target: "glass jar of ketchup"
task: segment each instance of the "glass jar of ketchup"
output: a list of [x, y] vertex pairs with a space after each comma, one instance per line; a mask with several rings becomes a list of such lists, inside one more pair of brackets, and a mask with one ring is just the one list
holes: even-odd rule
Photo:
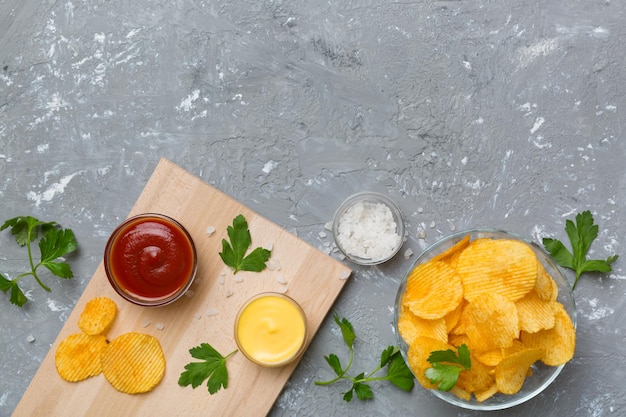
[[160, 306], [169, 304], [181, 297], [189, 288], [195, 277], [197, 269], [197, 253], [191, 236], [179, 222], [165, 215], [153, 213], [147, 213], [130, 217], [115, 229], [107, 243], [104, 256], [104, 268], [109, 281], [118, 294], [134, 304], [145, 306]]

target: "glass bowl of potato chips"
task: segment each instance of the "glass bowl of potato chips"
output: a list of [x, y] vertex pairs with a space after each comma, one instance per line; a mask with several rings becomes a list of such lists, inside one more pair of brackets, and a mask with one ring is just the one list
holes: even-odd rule
[[463, 408], [477, 410], [501, 410], [518, 405], [538, 395], [554, 381], [574, 354], [576, 341], [576, 309], [570, 285], [558, 266], [540, 246], [527, 239], [509, 232], [489, 229], [478, 229], [456, 233], [433, 244], [418, 257], [401, 282], [397, 295], [394, 316], [396, 336], [405, 360], [420, 384], [444, 401]]

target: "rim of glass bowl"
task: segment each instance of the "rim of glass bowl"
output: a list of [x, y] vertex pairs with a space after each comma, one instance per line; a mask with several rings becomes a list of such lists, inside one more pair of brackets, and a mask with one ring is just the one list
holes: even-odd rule
[[[155, 307], [164, 306], [172, 303], [182, 297], [191, 286], [196, 276], [198, 260], [195, 244], [191, 236], [185, 227], [179, 222], [171, 217], [158, 213], [148, 212], [135, 215], [128, 218], [118, 225], [111, 234], [105, 246], [104, 259], [104, 265], [105, 273], [109, 282], [118, 295], [130, 302], [136, 305], [148, 307]], [[171, 224], [182, 232], [187, 239], [191, 247], [193, 266], [190, 276], [185, 284], [176, 292], [164, 297], [160, 297], [152, 299], [134, 296], [133, 294], [128, 292], [118, 283], [109, 267], [109, 260], [114, 242], [119, 235], [130, 224], [138, 220], [152, 218], [159, 218]]]
[[[557, 282], [559, 290], [558, 300], [563, 304], [576, 330], [577, 315], [575, 303], [570, 283], [548, 253], [536, 243], [518, 234], [500, 229], [478, 228], [458, 232], [442, 238], [425, 249], [413, 262], [400, 283], [396, 297], [394, 308], [394, 330], [397, 342], [404, 360], [408, 364], [407, 351], [408, 347], [398, 331], [399, 310], [409, 274], [417, 265], [428, 260], [447, 249], [469, 234], [472, 240], [482, 237], [499, 238], [511, 238], [524, 242], [530, 246], [551, 277]], [[465, 409], [485, 411], [507, 409], [521, 404], [533, 398], [542, 392], [558, 377], [565, 365], [553, 367], [537, 362], [533, 367], [533, 376], [527, 378], [519, 393], [512, 395], [499, 394], [481, 403], [472, 398], [472, 401], [464, 401], [452, 393], [429, 389], [434, 395], [448, 403]], [[526, 383], [532, 381], [536, 384], [529, 389]], [[543, 377], [542, 381], [538, 380], [539, 376]], [[523, 386], [527, 386], [526, 391]]]
[[[344, 200], [335, 212], [333, 219], [332, 230], [334, 239], [337, 247], [344, 256], [356, 264], [368, 266], [381, 264], [390, 260], [399, 252], [404, 242], [405, 226], [402, 214], [398, 206], [393, 200], [381, 193], [368, 191], [364, 191], [353, 194]], [[343, 248], [338, 238], [338, 230], [341, 216], [352, 206], [356, 203], [362, 201], [367, 201], [381, 203], [387, 206], [391, 211], [396, 223], [396, 231], [400, 238], [400, 244], [388, 256], [378, 259], [372, 259], [362, 258], [349, 253]]]

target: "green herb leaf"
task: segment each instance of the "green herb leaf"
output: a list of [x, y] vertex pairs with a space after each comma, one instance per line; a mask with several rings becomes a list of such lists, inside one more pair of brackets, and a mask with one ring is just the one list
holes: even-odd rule
[[[24, 305], [28, 300], [18, 285], [18, 281], [24, 277], [31, 275], [45, 291], [50, 291], [49, 287], [44, 284], [37, 273], [39, 267], [44, 266], [54, 275], [61, 278], [72, 278], [73, 274], [70, 265], [56, 260], [77, 249], [77, 245], [74, 233], [69, 229], [60, 229], [55, 222], [43, 222], [31, 216], [19, 216], [5, 221], [0, 227], [0, 231], [11, 228], [11, 232], [19, 246], [27, 246], [30, 267], [30, 271], [22, 273], [12, 280], [5, 276], [0, 276], [0, 290], [6, 293], [11, 290], [10, 302], [20, 307]], [[40, 261], [35, 263], [32, 252], [31, 244], [42, 234], [38, 244], [40, 251]]]
[[350, 348], [352, 348], [356, 337], [352, 324], [345, 318], [341, 319], [341, 321], [335, 313], [334, 320], [340, 328], [345, 344]]
[[340, 360], [337, 355], [333, 354], [324, 357], [327, 362], [337, 375], [339, 376], [343, 375], [343, 370], [341, 365]]
[[405, 362], [397, 347], [395, 353], [391, 356], [387, 376], [390, 382], [402, 390], [409, 392], [413, 389], [415, 381], [414, 375]]
[[227, 359], [238, 351], [236, 350], [224, 357], [217, 350], [207, 343], [203, 343], [198, 346], [190, 349], [189, 352], [193, 358], [203, 360], [203, 362], [191, 362], [185, 366], [185, 371], [181, 373], [178, 382], [179, 386], [186, 386], [191, 385], [193, 390], [207, 380], [207, 387], [210, 394], [214, 394], [222, 388], [226, 389], [228, 386], [228, 371], [226, 365]]
[[[387, 380], [397, 387], [406, 391], [411, 391], [414, 386], [414, 376], [406, 364], [402, 356], [398, 347], [389, 346], [382, 351], [378, 367], [367, 374], [361, 373], [354, 377], [347, 374], [353, 364], [354, 354], [354, 344], [356, 337], [352, 324], [345, 318], [341, 319], [335, 314], [334, 321], [340, 328], [344, 342], [348, 348], [350, 356], [346, 366], [342, 367], [340, 360], [336, 354], [331, 354], [324, 357], [337, 376], [333, 379], [326, 381], [315, 381], [315, 385], [331, 385], [344, 379], [351, 382], [350, 389], [343, 393], [343, 399], [347, 402], [351, 401], [355, 393], [358, 399], [363, 400], [372, 399], [374, 394], [370, 384], [375, 381], [380, 381]], [[388, 367], [386, 376], [374, 376], [386, 366]]]
[[598, 225], [594, 224], [594, 220], [591, 212], [587, 210], [576, 215], [575, 224], [571, 219], [566, 220], [565, 229], [571, 244], [572, 249], [571, 253], [560, 240], [545, 237], [542, 241], [543, 245], [557, 263], [562, 267], [575, 270], [576, 276], [572, 289], [574, 290], [582, 273], [587, 272], [599, 272], [604, 273], [612, 271], [611, 265], [618, 259], [618, 255], [609, 256], [606, 260], [587, 260], [587, 255], [591, 245], [598, 235]]
[[[360, 382], [358, 382], [354, 384], [353, 388], [359, 400], [363, 400], [372, 399], [374, 396], [373, 392], [371, 388], [368, 384]], [[364, 378], [364, 374], [360, 374], [360, 379]]]
[[425, 370], [425, 376], [429, 379], [431, 383], [437, 385], [438, 390], [443, 391], [450, 391], [457, 383], [459, 375], [462, 370], [463, 369], [457, 366], [438, 363], [434, 363], [431, 367]]
[[26, 297], [17, 284], [17, 282], [13, 280], [10, 280], [1, 274], [0, 275], [0, 290], [6, 293], [10, 290], [10, 302], [20, 307], [24, 305], [27, 301]]
[[235, 274], [241, 270], [260, 272], [266, 268], [266, 262], [270, 259], [271, 251], [260, 247], [255, 249], [246, 256], [246, 253], [251, 245], [252, 241], [247, 222], [243, 215], [239, 215], [234, 218], [232, 226], [227, 226], [227, 233], [230, 240], [222, 239], [222, 250], [219, 254], [225, 264], [233, 268]]
[[425, 370], [424, 374], [432, 384], [435, 384], [440, 391], [450, 391], [456, 384], [461, 371], [471, 369], [471, 361], [469, 348], [464, 343], [458, 347], [457, 353], [451, 349], [435, 351], [431, 352], [427, 360], [432, 366]]
[[387, 365], [391, 360], [394, 354], [398, 352], [399, 350], [398, 348], [391, 345], [390, 345], [381, 353], [380, 364], [381, 368]]

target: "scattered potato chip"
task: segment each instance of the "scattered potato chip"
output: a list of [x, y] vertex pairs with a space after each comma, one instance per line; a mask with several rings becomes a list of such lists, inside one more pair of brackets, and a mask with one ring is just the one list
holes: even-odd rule
[[521, 389], [532, 364], [541, 358], [542, 354], [542, 349], [525, 349], [506, 357], [495, 367], [495, 378], [498, 389], [502, 393], [511, 395], [516, 393]]
[[107, 345], [102, 354], [102, 371], [105, 377], [116, 390], [130, 394], [144, 393], [150, 391], [161, 381], [165, 372], [165, 360], [163, 352], [157, 339], [151, 335], [134, 332], [130, 332], [118, 336]]
[[82, 333], [77, 333], [67, 337], [60, 342], [55, 353], [55, 364], [58, 374], [65, 380], [71, 382], [77, 382], [99, 374], [102, 370], [100, 359], [102, 351], [107, 345], [106, 337], [102, 335], [89, 335]]
[[519, 334], [519, 324], [516, 305], [506, 297], [497, 293], [483, 293], [468, 304], [463, 313], [461, 320], [463, 323], [470, 341], [469, 345], [470, 350], [479, 352], [497, 348], [506, 348], [512, 346], [514, 340], [518, 338]]
[[460, 255], [457, 266], [457, 270], [463, 285], [464, 297], [470, 302], [483, 293], [496, 293], [507, 297], [512, 301], [517, 301], [534, 288], [537, 280], [537, 267], [538, 261], [532, 249], [523, 242], [509, 239], [492, 239], [483, 238], [472, 241], [466, 249]]
[[541, 359], [543, 363], [549, 366], [559, 366], [569, 361], [573, 357], [575, 350], [576, 336], [575, 329], [572, 322], [563, 305], [558, 302], [554, 304], [555, 324], [552, 329], [544, 330], [534, 333], [530, 333], [523, 331], [520, 338], [523, 344], [528, 347], [541, 349], [543, 352]]
[[78, 322], [78, 327], [86, 334], [91, 335], [102, 334], [107, 330], [115, 318], [117, 311], [117, 306], [114, 301], [106, 297], [98, 297], [88, 301], [80, 315]]
[[543, 301], [539, 296], [536, 291], [532, 291], [515, 303], [518, 313], [520, 330], [523, 330], [532, 333], [554, 327], [555, 322], [554, 305], [555, 301]]
[[398, 330], [405, 341], [409, 344], [413, 343], [417, 337], [428, 337], [439, 340], [446, 343], [448, 339], [448, 333], [446, 327], [446, 322], [444, 318], [429, 320], [423, 319], [415, 315], [405, 307], [403, 307], [403, 311], [398, 320]]
[[410, 274], [407, 280], [406, 290], [403, 299], [403, 305], [409, 308], [412, 313], [419, 317], [426, 319], [436, 319], [444, 317], [446, 314], [454, 310], [460, 304], [463, 297], [463, 289], [460, 278], [454, 269], [446, 263], [442, 261], [436, 261], [422, 264], [416, 267]]

